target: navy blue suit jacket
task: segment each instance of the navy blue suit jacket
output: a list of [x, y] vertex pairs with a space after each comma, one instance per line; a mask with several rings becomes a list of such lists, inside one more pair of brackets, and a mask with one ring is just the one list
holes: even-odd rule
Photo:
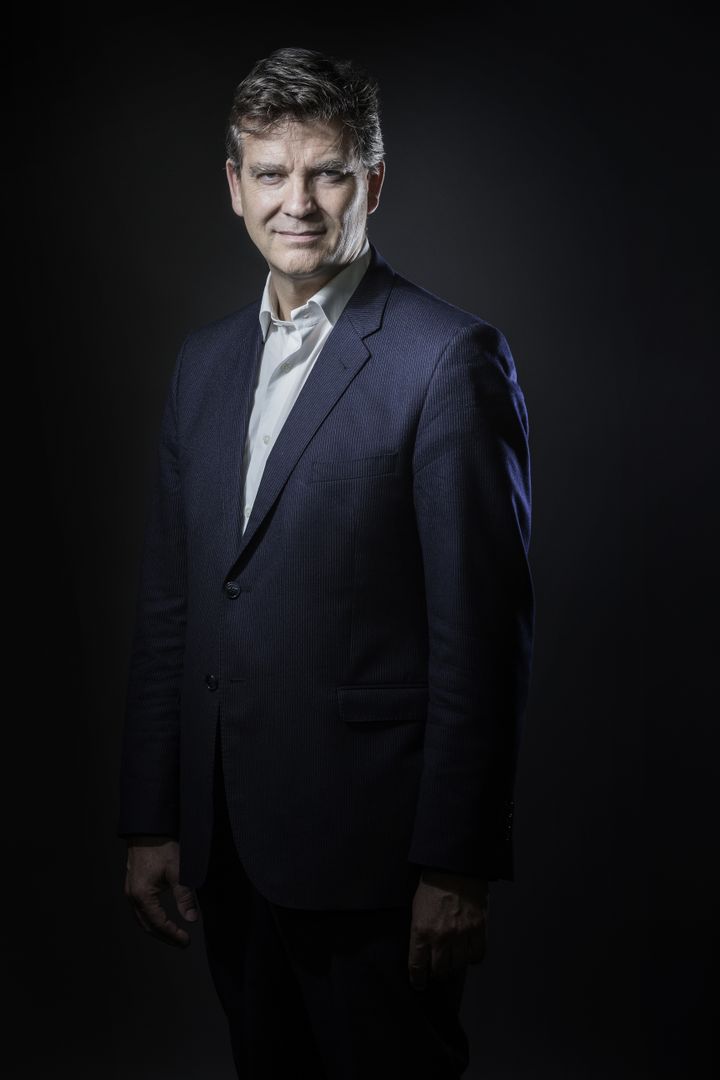
[[180, 882], [196, 888], [205, 878], [211, 837], [213, 764], [218, 724], [232, 828], [245, 869], [260, 891], [276, 903], [303, 908], [364, 908], [408, 903], [423, 865], [494, 879], [514, 880], [512, 822], [514, 779], [530, 674], [534, 612], [529, 563], [531, 488], [526, 406], [507, 341], [495, 327], [398, 275], [371, 243], [372, 262], [331, 332], [271, 450], [244, 535], [241, 481], [243, 451], [262, 343], [256, 303], [188, 334], [174, 368], [162, 417], [156, 480], [148, 515], [131, 656], [121, 763], [119, 835], [156, 832], [180, 839]]

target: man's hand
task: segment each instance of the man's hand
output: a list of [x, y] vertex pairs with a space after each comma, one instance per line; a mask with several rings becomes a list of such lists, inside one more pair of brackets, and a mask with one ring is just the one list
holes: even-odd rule
[[187, 946], [190, 942], [190, 934], [170, 919], [161, 905], [159, 898], [164, 891], [171, 887], [180, 916], [189, 923], [198, 919], [197, 901], [192, 890], [178, 883], [179, 871], [179, 842], [173, 839], [155, 836], [137, 836], [128, 841], [127, 869], [124, 887], [124, 894], [130, 902], [137, 920], [144, 930], [166, 943], [178, 946]]
[[478, 963], [484, 958], [486, 947], [486, 930], [488, 911], [488, 882], [478, 878], [426, 869], [422, 875], [413, 899], [408, 969], [411, 985], [418, 990], [424, 990], [430, 977], [444, 978], [468, 963]]

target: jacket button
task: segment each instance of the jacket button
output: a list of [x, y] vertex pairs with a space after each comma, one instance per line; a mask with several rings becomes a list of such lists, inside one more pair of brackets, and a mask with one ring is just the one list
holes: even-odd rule
[[213, 691], [217, 690], [219, 684], [217, 676], [212, 674], [207, 674], [205, 678], [206, 685], [209, 691]]
[[232, 598], [236, 598], [242, 590], [240, 585], [234, 581], [226, 581], [224, 588], [227, 597]]

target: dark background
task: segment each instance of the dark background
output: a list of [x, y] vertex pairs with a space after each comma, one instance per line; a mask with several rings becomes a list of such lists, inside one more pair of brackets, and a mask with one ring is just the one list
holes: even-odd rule
[[717, 492], [710, 433], [716, 407], [707, 379], [716, 365], [714, 210], [717, 180], [715, 114], [717, 25], [674, 6], [579, 9], [576, 17], [506, 4], [421, 17], [412, 11], [393, 29], [379, 9], [221, 14], [175, 5], [141, 18], [82, 7], [47, 17], [17, 14], [11, 25], [14, 123], [6, 127], [17, 194], [5, 198], [10, 306], [5, 372], [22, 380], [7, 398], [7, 537], [19, 550], [6, 564], [6, 596], [18, 592], [18, 616], [9, 616], [8, 809], [5, 819], [6, 958], [18, 1046], [9, 1057], [16, 1077], [230, 1080], [233, 1075], [223, 1019], [206, 970], [198, 926], [188, 952], [168, 948], [141, 933], [122, 894], [125, 847], [115, 836], [120, 735], [146, 486], [167, 379], [185, 333], [258, 297], [267, 269], [231, 209], [224, 174], [223, 131], [234, 87], [257, 59], [284, 44], [355, 56], [380, 80], [387, 172], [380, 208], [369, 220], [370, 237], [395, 270], [501, 327], [511, 344], [530, 413], [534, 511], [531, 555], [537, 598], [535, 661], [516, 801], [516, 882], [492, 887], [488, 956], [470, 972], [463, 1014], [472, 1045], [471, 1078], [709, 1077], [710, 1036], [700, 1014], [718, 968], [711, 955], [718, 872], [712, 790], [716, 779], [713, 609]]

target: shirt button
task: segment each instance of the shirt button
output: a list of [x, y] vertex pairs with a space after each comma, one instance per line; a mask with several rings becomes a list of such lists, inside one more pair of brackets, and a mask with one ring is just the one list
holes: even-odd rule
[[264, 435], [263, 437], [263, 441], [266, 445], [270, 440], [270, 436], [268, 435]]
[[248, 505], [244, 507], [244, 513], [246, 518], [250, 518], [249, 517], [251, 513], [251, 507], [252, 506]]

